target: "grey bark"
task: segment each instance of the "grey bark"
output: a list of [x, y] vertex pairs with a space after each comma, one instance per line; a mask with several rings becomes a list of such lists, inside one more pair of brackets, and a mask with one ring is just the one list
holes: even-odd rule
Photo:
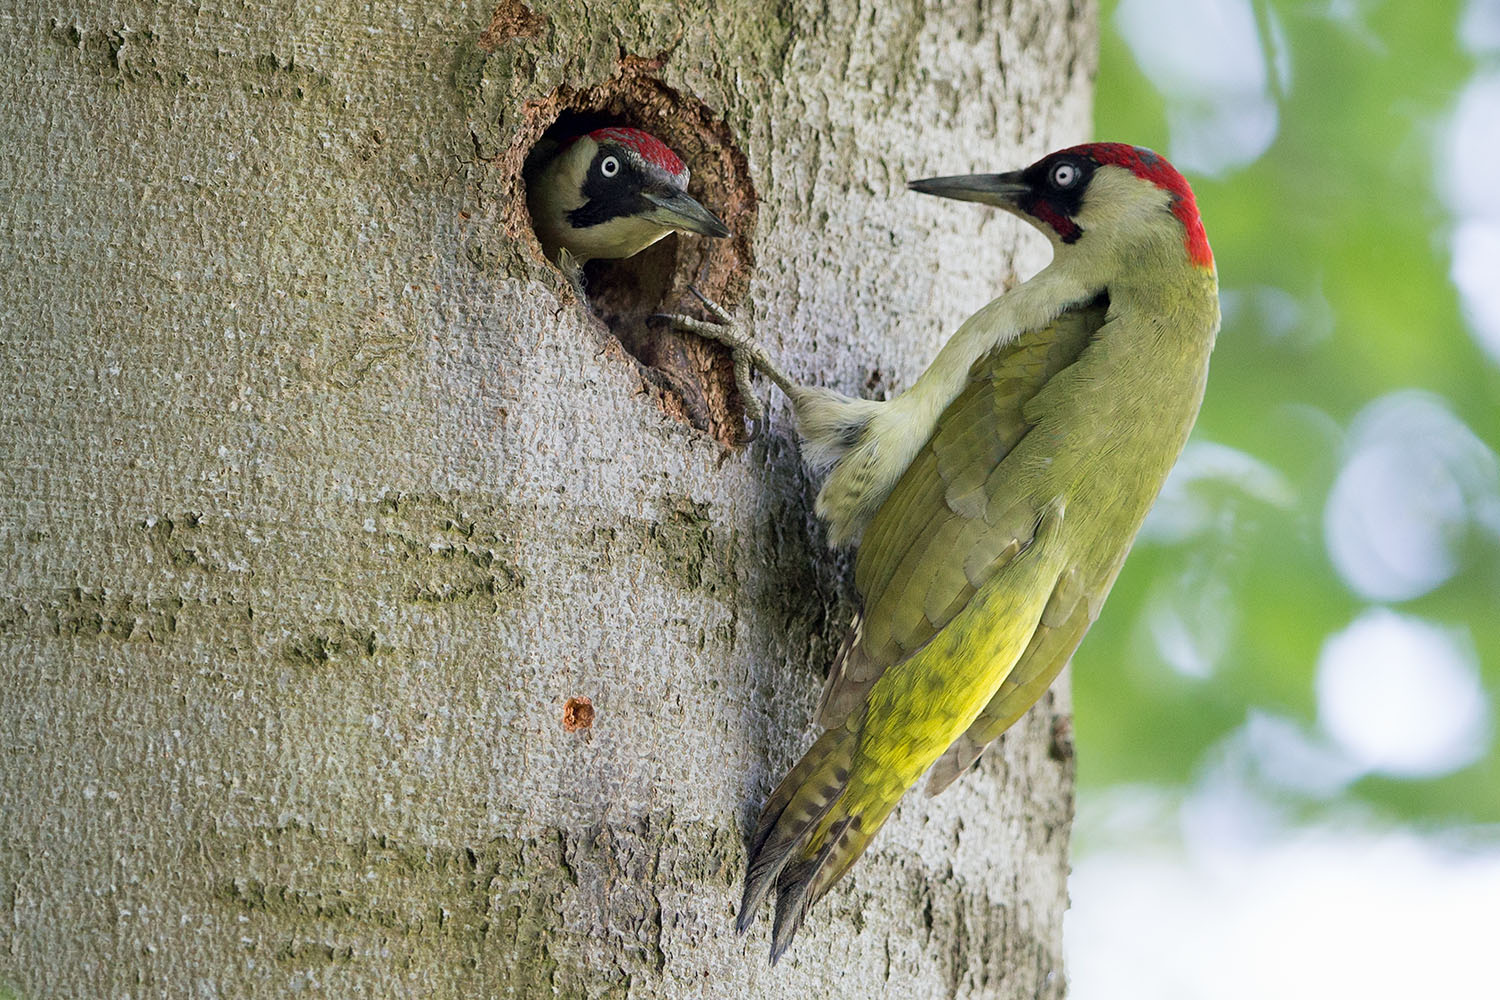
[[[845, 559], [825, 553], [782, 400], [762, 441], [731, 449], [676, 416], [650, 378], [576, 302], [516, 223], [529, 104], [617, 80], [623, 53], [646, 60], [644, 73], [711, 109], [739, 145], [759, 199], [740, 315], [796, 375], [853, 392], [893, 392], [909, 382], [959, 320], [1046, 256], [1042, 241], [981, 210], [906, 195], [908, 177], [1018, 166], [1087, 132], [1095, 14], [1086, 2], [605, 5], [411, 3], [22, 5], [0, 17], [0, 148], [3, 400], [0, 404], [0, 743], [0, 989], [30, 997], [505, 997], [1058, 997], [1072, 764], [1053, 735], [1067, 708], [1051, 696], [942, 798], [910, 797], [776, 969], [765, 966], [766, 922], [742, 940], [732, 933], [748, 823], [768, 789], [811, 740], [810, 709], [850, 609]], [[588, 728], [564, 727], [564, 704], [586, 696], [597, 713]]]

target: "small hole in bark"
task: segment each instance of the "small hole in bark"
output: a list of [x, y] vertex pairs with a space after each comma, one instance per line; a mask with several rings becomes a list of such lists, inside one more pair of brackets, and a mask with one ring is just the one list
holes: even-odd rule
[[565, 732], [574, 732], [592, 727], [595, 716], [595, 710], [590, 699], [586, 697], [572, 697], [565, 702], [562, 722]]
[[[593, 260], [583, 268], [587, 306], [600, 318], [639, 365], [650, 395], [665, 412], [709, 433], [726, 445], [744, 441], [743, 405], [736, 392], [728, 349], [649, 320], [657, 312], [680, 312], [710, 318], [687, 289], [691, 284], [732, 312], [744, 297], [753, 267], [752, 243], [758, 207], [745, 157], [735, 145], [729, 127], [696, 98], [672, 90], [651, 74], [661, 66], [658, 61], [625, 57], [618, 77], [581, 91], [563, 88], [528, 107], [519, 147], [528, 151], [521, 173], [526, 178], [559, 143], [604, 126], [626, 126], [641, 129], [660, 139], [686, 163], [691, 175], [687, 191], [726, 224], [732, 235], [722, 240], [675, 232], [627, 260]], [[517, 199], [526, 234], [534, 239], [522, 184]], [[566, 294], [566, 279], [558, 275], [559, 290]]]

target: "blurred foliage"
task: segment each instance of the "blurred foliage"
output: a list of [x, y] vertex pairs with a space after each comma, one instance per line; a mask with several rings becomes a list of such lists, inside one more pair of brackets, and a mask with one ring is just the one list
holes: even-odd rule
[[[1434, 392], [1493, 450], [1500, 442], [1500, 370], [1476, 343], [1449, 278], [1451, 215], [1443, 199], [1447, 125], [1460, 92], [1481, 64], [1460, 42], [1458, 2], [1252, 2], [1279, 128], [1264, 155], [1214, 176], [1190, 175], [1216, 256], [1227, 308], [1195, 441], [1229, 445], [1277, 471], [1292, 487], [1289, 503], [1269, 503], [1228, 485], [1201, 494], [1213, 511], [1210, 527], [1177, 541], [1143, 536], [1073, 667], [1082, 793], [1127, 781], [1182, 786], [1202, 773], [1214, 750], [1257, 710], [1288, 718], [1313, 735], [1319, 731], [1314, 674], [1322, 644], [1372, 605], [1340, 578], [1324, 541], [1325, 504], [1340, 464], [1351, 417], [1377, 398], [1410, 387]], [[1286, 801], [1308, 812], [1357, 804], [1400, 818], [1446, 822], [1500, 822], [1500, 747], [1492, 737], [1481, 761], [1439, 778], [1421, 781], [1365, 776], [1334, 797], [1287, 795]], [[1477, 531], [1463, 542], [1458, 570], [1428, 594], [1389, 606], [1400, 612], [1469, 631], [1487, 690], [1492, 720], [1500, 700], [1500, 562], [1493, 537]], [[1095, 133], [1100, 139], [1125, 139], [1173, 155], [1168, 99], [1155, 89], [1118, 28], [1118, 0], [1104, 0]], [[1216, 586], [1232, 595], [1224, 653], [1200, 677], [1172, 668], [1151, 633], [1151, 607], [1163, 595], [1208, 592]], [[1295, 305], [1275, 316], [1257, 302]], [[1278, 46], [1288, 73], [1272, 69]]]

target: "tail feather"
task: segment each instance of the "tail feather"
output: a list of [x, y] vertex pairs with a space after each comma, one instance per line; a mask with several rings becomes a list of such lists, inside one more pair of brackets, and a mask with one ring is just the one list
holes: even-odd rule
[[790, 944], [812, 905], [832, 885], [832, 879], [820, 879], [820, 874], [827, 870], [827, 862], [838, 850], [845, 833], [856, 820], [852, 817], [846, 817], [835, 823], [820, 849], [811, 857], [804, 857], [786, 865], [777, 880], [777, 893], [770, 959], [774, 966]]
[[777, 891], [771, 953], [773, 965], [790, 944], [810, 909], [860, 857], [905, 789], [893, 788], [894, 794], [872, 799], [864, 788], [850, 794], [850, 769], [858, 738], [857, 724], [827, 730], [778, 786], [767, 801], [751, 841], [744, 894], [737, 918], [737, 929], [743, 934], [752, 923], [773, 882]]
[[761, 903], [794, 852], [802, 847], [839, 798], [847, 781], [856, 735], [843, 727], [826, 731], [782, 780], [765, 803], [750, 842], [745, 888], [737, 920], [737, 929], [743, 934], [753, 922]]

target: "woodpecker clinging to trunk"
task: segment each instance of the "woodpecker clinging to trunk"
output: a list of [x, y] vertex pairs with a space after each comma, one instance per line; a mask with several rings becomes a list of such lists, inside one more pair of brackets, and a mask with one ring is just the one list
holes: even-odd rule
[[595, 258], [629, 258], [674, 231], [685, 231], [713, 237], [727, 237], [730, 233], [721, 221], [685, 192], [690, 173], [681, 159], [659, 139], [639, 129], [609, 126], [578, 136], [548, 154], [527, 180], [528, 207], [545, 254], [577, 282], [577, 267]]
[[835, 544], [859, 540], [854, 577], [862, 605], [833, 664], [816, 714], [824, 733], [767, 799], [753, 836], [738, 926], [744, 932], [773, 883], [777, 890], [771, 960], [783, 953], [811, 906], [855, 862], [904, 793], [930, 768], [929, 794], [945, 788], [1049, 687], [1097, 616], [1142, 521], [1185, 442], [1199, 409], [1219, 319], [1215, 265], [1189, 185], [1171, 165], [1149, 150], [1113, 142], [1063, 149], [1016, 173], [926, 179], [909, 185], [915, 191], [998, 206], [1037, 227], [1055, 247], [1050, 266], [968, 318], [909, 389], [886, 403], [795, 385], [732, 327], [673, 318], [682, 326], [724, 341], [765, 371], [791, 397], [806, 457], [830, 470], [815, 505]]

